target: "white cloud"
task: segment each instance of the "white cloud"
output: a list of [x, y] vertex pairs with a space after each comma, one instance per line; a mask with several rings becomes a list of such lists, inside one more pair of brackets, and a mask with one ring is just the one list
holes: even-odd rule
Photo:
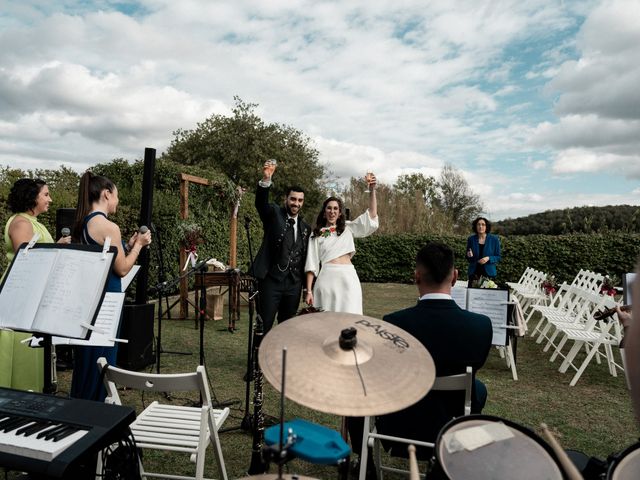
[[[367, 168], [375, 169], [382, 181], [392, 184], [399, 174], [417, 172], [436, 176], [445, 162], [462, 169], [472, 186], [493, 209], [495, 194], [512, 192], [517, 167], [524, 168], [531, 184], [543, 183], [544, 163], [553, 164], [555, 175], [567, 175], [561, 155], [554, 164], [549, 152], [577, 149], [629, 159], [637, 150], [637, 130], [622, 107], [633, 108], [637, 44], [633, 5], [618, 3], [594, 8], [594, 2], [521, 1], [515, 0], [440, 2], [316, 2], [305, 0], [258, 1], [146, 0], [128, 4], [106, 0], [94, 2], [70, 0], [59, 2], [5, 2], [0, 27], [0, 163], [46, 166], [63, 162], [79, 167], [116, 157], [138, 158], [146, 145], [162, 150], [170, 143], [172, 130], [191, 127], [213, 113], [228, 113], [234, 95], [260, 105], [258, 112], [265, 121], [290, 124], [310, 135], [317, 143], [322, 160], [339, 179], [362, 175]], [[561, 120], [547, 123], [552, 97], [540, 96], [541, 78], [553, 78], [548, 88], [558, 97], [557, 110]], [[530, 82], [523, 80], [526, 62], [537, 54], [540, 59]], [[577, 40], [572, 33], [583, 15], [588, 16]], [[581, 55], [574, 63], [564, 62], [574, 47]], [[615, 85], [620, 92], [605, 92], [598, 84]], [[131, 15], [115, 11], [114, 7], [134, 9]], [[624, 22], [620, 32], [615, 31], [618, 19]]]
[[549, 88], [559, 94], [555, 110], [561, 116], [558, 122], [544, 122], [539, 124], [532, 136], [532, 145], [553, 147], [557, 152], [552, 171], [559, 173], [596, 172], [616, 171], [631, 178], [640, 178], [640, 89], [640, 26], [637, 21], [640, 16], [640, 3], [632, 0], [613, 0], [604, 2], [593, 10], [586, 19], [577, 37], [577, 47], [580, 51], [580, 58], [564, 63], [549, 84]]

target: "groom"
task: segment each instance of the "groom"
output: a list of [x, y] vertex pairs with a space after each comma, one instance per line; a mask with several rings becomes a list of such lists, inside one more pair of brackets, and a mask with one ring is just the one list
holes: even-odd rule
[[271, 178], [276, 168], [275, 161], [267, 161], [263, 166], [263, 177], [256, 192], [255, 205], [262, 221], [264, 233], [262, 243], [255, 260], [253, 273], [259, 282], [259, 312], [264, 323], [264, 334], [271, 329], [277, 312], [279, 323], [296, 315], [300, 301], [308, 241], [311, 229], [309, 225], [300, 218], [299, 214], [304, 202], [304, 190], [296, 186], [287, 188], [283, 207], [269, 202], [269, 190], [272, 184]]

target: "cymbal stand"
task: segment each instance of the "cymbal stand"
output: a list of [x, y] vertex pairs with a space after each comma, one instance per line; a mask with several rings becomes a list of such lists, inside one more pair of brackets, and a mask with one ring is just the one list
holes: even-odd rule
[[294, 457], [289, 452], [289, 448], [295, 442], [296, 438], [290, 428], [285, 444], [284, 439], [284, 433], [285, 393], [286, 358], [287, 350], [285, 346], [282, 352], [282, 375], [280, 397], [280, 421], [279, 440], [277, 446], [269, 447], [264, 447], [265, 453], [268, 461], [274, 461], [278, 466], [278, 473], [277, 480], [284, 480], [283, 473], [284, 465]]

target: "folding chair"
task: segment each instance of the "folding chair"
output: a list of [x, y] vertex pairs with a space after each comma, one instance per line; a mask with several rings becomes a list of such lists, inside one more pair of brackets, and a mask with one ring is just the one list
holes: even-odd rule
[[161, 404], [157, 401], [152, 402], [137, 418], [130, 427], [138, 447], [152, 449], [187, 453], [196, 465], [195, 477], [146, 472], [140, 462], [140, 471], [142, 478], [154, 477], [159, 478], [203, 480], [206, 448], [212, 444], [220, 478], [224, 480], [228, 479], [218, 435], [218, 431], [229, 414], [229, 407], [221, 410], [211, 408], [211, 400], [204, 366], [198, 366], [195, 372], [183, 374], [149, 374], [124, 370], [107, 364], [105, 358], [98, 358], [98, 367], [102, 373], [107, 391], [105, 403], [122, 404], [115, 385], [119, 385], [145, 392], [178, 392], [191, 391], [200, 393], [203, 402], [202, 407], [193, 407]]
[[[378, 480], [383, 480], [383, 472], [409, 473], [409, 470], [405, 470], [387, 466], [381, 465], [380, 440], [387, 440], [416, 446], [420, 446], [434, 448], [434, 443], [386, 435], [377, 433], [375, 426], [375, 417], [365, 417], [360, 462], [359, 480], [365, 480], [366, 476], [366, 469], [368, 457], [368, 447], [373, 447], [374, 462], [376, 467]], [[471, 411], [471, 397], [473, 377], [472, 372], [472, 366], [466, 367], [466, 373], [448, 376], [436, 377], [433, 387], [430, 391], [465, 391], [465, 401], [461, 413], [465, 415], [470, 415]], [[421, 479], [425, 477], [425, 474], [420, 474]]]

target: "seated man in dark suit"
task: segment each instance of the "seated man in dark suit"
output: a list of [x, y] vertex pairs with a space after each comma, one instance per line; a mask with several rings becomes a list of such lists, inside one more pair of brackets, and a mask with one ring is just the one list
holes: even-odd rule
[[[384, 320], [401, 328], [413, 335], [426, 347], [434, 360], [437, 376], [446, 376], [465, 372], [467, 366], [472, 366], [474, 375], [474, 386], [472, 394], [472, 413], [480, 413], [486, 401], [487, 391], [483, 383], [475, 378], [475, 374], [484, 364], [492, 345], [492, 326], [489, 317], [461, 309], [451, 298], [451, 287], [456, 282], [458, 273], [454, 266], [454, 254], [448, 246], [438, 243], [429, 243], [418, 252], [416, 260], [415, 280], [420, 296], [417, 305], [385, 316]], [[434, 442], [440, 429], [455, 416], [460, 416], [464, 400], [463, 392], [431, 392], [416, 404], [402, 411], [379, 417], [377, 423], [379, 433], [425, 441]], [[406, 456], [406, 445], [390, 444], [392, 454]], [[432, 452], [418, 449], [419, 457], [428, 458]]]

